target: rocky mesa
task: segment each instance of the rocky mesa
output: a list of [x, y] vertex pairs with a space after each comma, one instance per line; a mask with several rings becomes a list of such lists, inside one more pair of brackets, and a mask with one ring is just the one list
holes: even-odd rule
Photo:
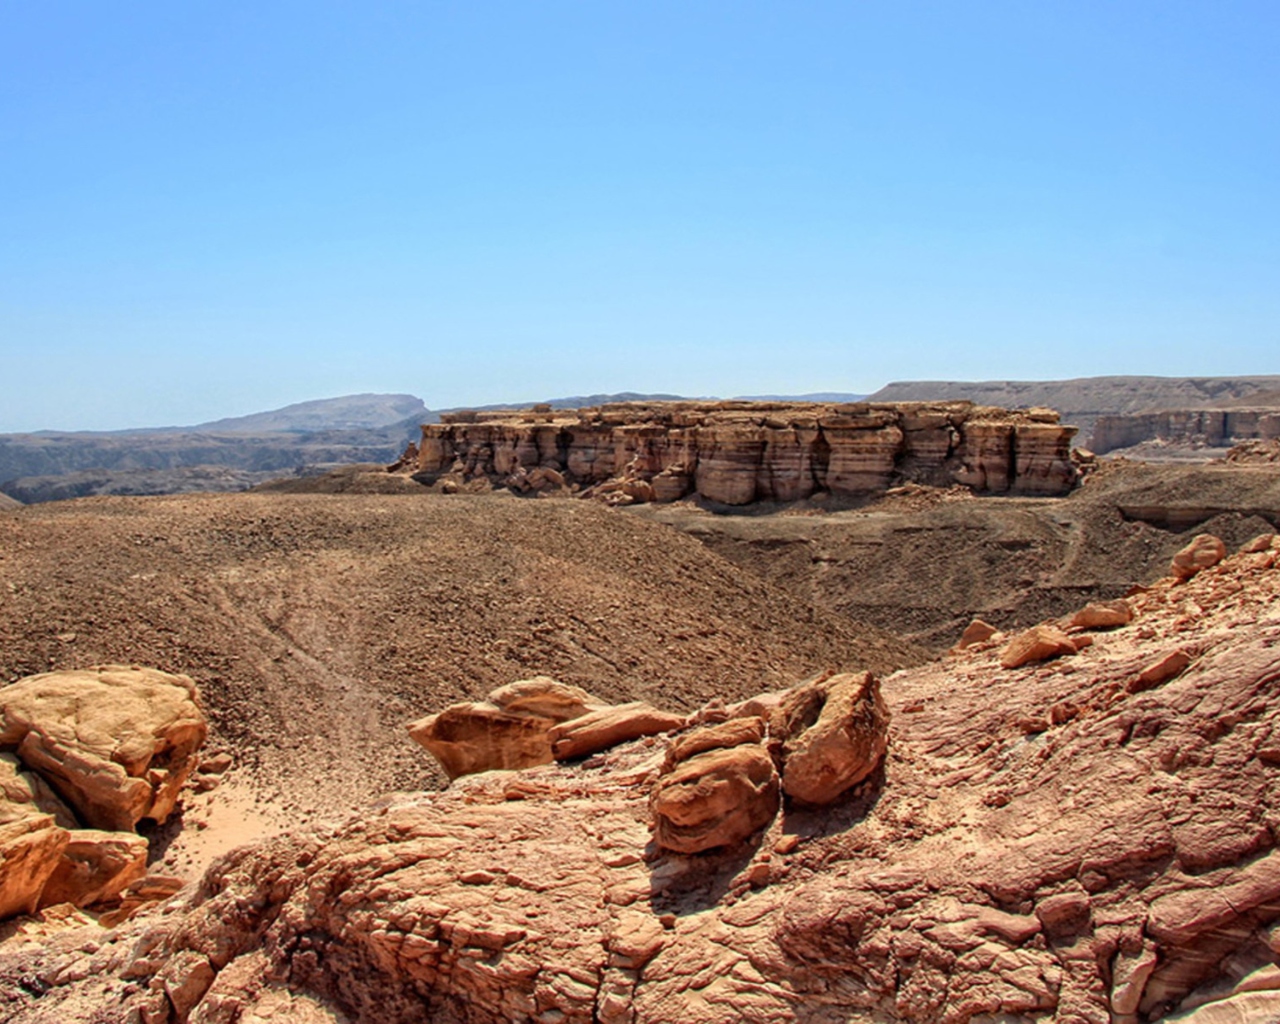
[[967, 403], [783, 403], [730, 401], [700, 402], [613, 403], [567, 412], [544, 406], [523, 412], [447, 414], [439, 424], [423, 425], [421, 443], [409, 463], [420, 481], [453, 489], [479, 479], [520, 492], [576, 491], [614, 503], [669, 502], [692, 496], [733, 507], [760, 501], [790, 502], [823, 494], [849, 498], [882, 492], [895, 483], [962, 484], [982, 493], [1056, 495], [1068, 492], [1077, 480], [1069, 449], [1076, 428], [1060, 424], [1057, 412], [1046, 409], [1013, 411]]

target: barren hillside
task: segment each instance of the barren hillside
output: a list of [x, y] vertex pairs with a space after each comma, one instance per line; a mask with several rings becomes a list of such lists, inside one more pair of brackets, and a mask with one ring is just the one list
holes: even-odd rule
[[276, 805], [301, 814], [352, 806], [388, 790], [437, 785], [437, 769], [407, 738], [404, 725], [427, 710], [529, 675], [547, 673], [615, 700], [644, 697], [673, 710], [689, 710], [715, 696], [731, 698], [789, 682], [826, 665], [863, 666], [881, 671], [920, 660], [917, 648], [780, 593], [690, 538], [585, 501], [524, 501], [506, 496], [254, 495], [84, 500], [24, 508], [0, 515], [0, 679], [7, 681], [51, 668], [110, 662], [138, 663], [191, 675], [201, 687], [213, 725], [212, 744], [227, 746]]
[[[892, 717], [883, 767], [829, 807], [773, 803], [753, 835], [692, 856], [665, 849], [653, 824], [657, 796], [682, 748], [703, 751], [704, 766], [770, 762], [757, 738], [786, 722], [746, 705], [724, 724], [629, 743], [580, 763], [468, 776], [439, 794], [407, 794], [334, 828], [304, 829], [231, 854], [165, 908], [108, 934], [89, 926], [0, 953], [0, 997], [9, 1019], [27, 1024], [291, 1020], [319, 1024], [497, 1024], [512, 1021], [569, 1024], [719, 1024], [735, 1021], [835, 1024], [839, 1022], [1135, 1024], [1183, 1012], [1183, 1024], [1261, 1024], [1275, 1020], [1280, 997], [1275, 935], [1280, 913], [1280, 873], [1275, 806], [1280, 668], [1280, 542], [1269, 535], [1188, 580], [1166, 578], [1125, 605], [1110, 627], [1064, 623], [1054, 655], [1011, 661], [1023, 638], [995, 637], [948, 659], [886, 677], [882, 691]], [[726, 782], [689, 789], [681, 806], [690, 817], [722, 804]]]
[[1208, 529], [1235, 545], [1280, 524], [1280, 476], [1271, 465], [1157, 466], [1110, 461], [1068, 497], [1051, 499], [977, 498], [964, 489], [903, 488], [861, 508], [829, 513], [819, 507], [796, 507], [766, 515], [721, 516], [689, 506], [649, 506], [631, 513], [666, 522], [702, 540], [713, 550], [803, 600], [891, 630], [937, 649], [953, 644], [969, 619], [978, 615], [1003, 628], [1030, 625], [1048, 616], [1063, 614], [1085, 600], [1116, 597], [1165, 573], [1171, 555], [1197, 532]]

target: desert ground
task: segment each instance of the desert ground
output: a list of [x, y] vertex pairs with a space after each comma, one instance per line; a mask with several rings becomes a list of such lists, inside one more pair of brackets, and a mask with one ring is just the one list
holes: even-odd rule
[[[1106, 459], [1067, 497], [982, 497], [960, 487], [903, 486], [862, 502], [811, 501], [731, 510], [695, 500], [616, 508], [578, 499], [435, 491], [368, 466], [249, 494], [85, 499], [0, 510], [0, 680], [102, 664], [145, 665], [193, 679], [209, 728], [204, 763], [165, 824], [144, 824], [150, 873], [188, 886], [164, 907], [105, 930], [92, 907], [14, 919], [0, 936], [0, 1016], [17, 1021], [346, 1021], [971, 1020], [1152, 1020], [1196, 1008], [1206, 1024], [1270, 1014], [1267, 929], [1280, 910], [1271, 882], [1270, 733], [1277, 578], [1270, 540], [1280, 516], [1280, 480], [1273, 465], [1153, 465]], [[661, 736], [622, 742], [584, 761], [449, 779], [407, 732], [408, 723], [534, 675], [550, 677], [611, 707], [639, 700], [678, 717], [695, 750], [748, 741], [698, 738], [759, 711], [778, 743], [783, 812], [750, 838], [689, 855], [666, 851], [649, 836], [651, 790], [680, 765]], [[835, 805], [821, 810], [789, 796], [786, 761], [817, 713], [784, 726], [773, 711], [778, 693], [814, 693], [865, 671], [883, 697], [886, 752]], [[1186, 583], [1169, 579], [1171, 559], [1200, 534], [1214, 534], [1232, 556]], [[1047, 622], [1057, 638], [1051, 660], [1003, 669], [1006, 643]], [[1127, 596], [1124, 622], [1073, 626], [1072, 612]], [[1210, 889], [1261, 894], [1201, 925]], [[949, 653], [973, 618], [990, 622], [982, 639]]]

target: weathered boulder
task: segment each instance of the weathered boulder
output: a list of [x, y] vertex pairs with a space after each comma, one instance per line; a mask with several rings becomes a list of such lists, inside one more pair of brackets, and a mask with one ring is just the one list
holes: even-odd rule
[[25, 765], [39, 773], [90, 827], [131, 832], [143, 817], [163, 821], [171, 813], [183, 784], [195, 765], [195, 755], [208, 731], [191, 679], [141, 667], [104, 666], [96, 668], [53, 672], [26, 678], [0, 691], [0, 749], [14, 750]]
[[69, 831], [60, 825], [53, 815], [40, 807], [39, 781], [20, 769], [15, 758], [0, 754], [0, 919], [23, 913], [33, 912], [40, 904], [41, 895], [49, 878], [56, 870], [69, 841]]
[[505, 685], [492, 691], [485, 702], [461, 702], [408, 725], [411, 737], [429, 751], [440, 763], [451, 779], [484, 771], [518, 769], [549, 763], [554, 759], [550, 731], [558, 725], [606, 705], [586, 691], [543, 675]]
[[[725, 731], [722, 725], [697, 731], [683, 740], [683, 749], [692, 753], [670, 765], [654, 786], [650, 798], [655, 840], [661, 848], [688, 855], [739, 843], [773, 820], [780, 806], [779, 781], [771, 756], [758, 742], [733, 743], [734, 736]], [[705, 746], [730, 742], [729, 746]]]
[[1218, 537], [1208, 534], [1200, 534], [1174, 555], [1170, 568], [1171, 575], [1180, 580], [1186, 580], [1203, 570], [1219, 563], [1227, 554], [1225, 543]]
[[975, 644], [987, 641], [998, 632], [996, 627], [979, 618], [974, 618], [965, 628], [956, 646], [956, 650], [963, 650]]
[[1083, 608], [1074, 613], [1069, 620], [1069, 627], [1080, 629], [1094, 629], [1113, 628], [1125, 625], [1132, 621], [1133, 613], [1131, 605], [1124, 599], [1107, 601], [1090, 602]]
[[728, 748], [750, 743], [759, 744], [765, 739], [765, 723], [763, 718], [754, 716], [734, 719], [695, 729], [678, 737], [672, 741], [664, 761], [664, 769], [670, 771], [678, 764], [708, 750]]
[[868, 776], [880, 764], [887, 747], [889, 713], [881, 695], [878, 681], [870, 673], [839, 674], [801, 686], [783, 699], [773, 719], [773, 733], [782, 738], [782, 788], [789, 797], [804, 805], [827, 805]]
[[553, 727], [548, 734], [554, 756], [558, 761], [590, 755], [639, 737], [664, 733], [683, 727], [685, 720], [683, 716], [661, 711], [643, 702], [631, 702], [625, 704], [601, 707], [586, 714]]
[[69, 840], [43, 891], [40, 902], [44, 906], [66, 902], [82, 907], [115, 899], [128, 887], [146, 874], [148, 843], [144, 837], [132, 833], [77, 829], [69, 832]]
[[1127, 685], [1128, 692], [1138, 693], [1158, 686], [1181, 674], [1191, 663], [1192, 657], [1189, 652], [1181, 648], [1177, 648], [1162, 655], [1144, 667]]
[[1256, 536], [1240, 548], [1241, 553], [1260, 553], [1274, 549], [1280, 549], [1280, 534], [1274, 533], [1266, 533]]
[[1038, 625], [1015, 636], [1006, 646], [1001, 653], [1000, 662], [1004, 669], [1013, 669], [1032, 662], [1044, 661], [1061, 655], [1074, 654], [1077, 649], [1076, 645], [1066, 633], [1056, 627], [1045, 625]]
[[528, 715], [550, 719], [556, 722], [561, 722], [581, 716], [594, 708], [602, 706], [603, 702], [579, 687], [563, 683], [545, 675], [517, 681], [493, 690], [488, 696], [488, 701], [507, 713]]
[[409, 735], [434, 756], [451, 779], [470, 774], [498, 769], [517, 769], [548, 763], [554, 759], [547, 731], [557, 723], [555, 719], [532, 714], [507, 712], [488, 702], [468, 702], [454, 705], [409, 724]]

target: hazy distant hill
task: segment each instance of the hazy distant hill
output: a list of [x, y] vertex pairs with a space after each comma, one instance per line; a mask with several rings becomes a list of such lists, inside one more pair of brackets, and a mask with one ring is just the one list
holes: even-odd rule
[[[18, 491], [14, 483], [23, 478], [22, 494], [59, 494], [140, 493], [154, 492], [165, 476], [137, 477], [137, 473], [220, 467], [259, 475], [252, 477], [190, 471], [173, 477], [173, 490], [188, 491], [204, 479], [209, 486], [200, 489], [236, 489], [261, 481], [261, 474], [290, 473], [305, 465], [393, 461], [410, 441], [420, 436], [418, 425], [434, 418], [419, 398], [411, 395], [379, 395], [363, 394], [296, 404], [282, 409], [195, 426], [106, 432], [56, 432], [0, 435], [0, 489]], [[59, 477], [88, 471], [94, 474], [93, 483], [83, 477], [65, 487], [29, 478]]]
[[1249, 397], [1280, 388], [1280, 375], [1262, 376], [1181, 378], [1148, 376], [1103, 376], [1054, 381], [910, 381], [890, 383], [869, 397], [871, 401], [969, 400], [982, 404], [1008, 407], [1047, 406], [1062, 412], [1063, 421], [1080, 427], [1079, 440], [1087, 439], [1098, 416], [1161, 409], [1217, 407], [1247, 401]]
[[761, 395], [737, 396], [738, 400], [749, 401], [781, 401], [804, 402], [856, 402], [865, 400], [869, 397], [864, 393], [824, 392], [816, 392], [797, 395], [779, 395], [775, 394]]
[[611, 403], [638, 401], [676, 401], [685, 400], [686, 396], [663, 393], [649, 393], [619, 392], [621, 393], [582, 395], [548, 399], [538, 399], [533, 401], [489, 404], [452, 407], [439, 410], [441, 412], [456, 412], [465, 410], [484, 411], [497, 411], [513, 409], [527, 409], [536, 404], [545, 404], [554, 409], [571, 409], [588, 407]]
[[298, 403], [276, 410], [204, 423], [189, 429], [193, 431], [227, 433], [306, 432], [381, 428], [410, 419], [419, 421], [429, 413], [421, 399], [409, 394], [360, 394]]

